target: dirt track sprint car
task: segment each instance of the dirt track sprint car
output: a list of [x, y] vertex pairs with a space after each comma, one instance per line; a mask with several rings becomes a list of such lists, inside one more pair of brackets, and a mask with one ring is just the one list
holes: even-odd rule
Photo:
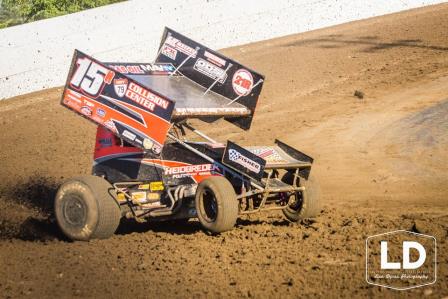
[[[250, 128], [264, 79], [262, 75], [166, 27], [155, 60], [151, 63], [103, 63], [77, 50], [74, 55], [62, 97], [61, 104], [97, 124], [97, 131], [92, 175], [73, 178], [61, 185], [55, 197], [55, 214], [57, 222], [63, 233], [72, 240], [86, 240], [109, 237], [114, 234], [123, 216], [141, 222], [149, 220], [177, 220], [185, 226], [189, 218], [198, 218], [205, 231], [217, 234], [233, 228], [238, 216], [266, 210], [282, 210], [287, 219], [295, 221], [315, 216], [318, 211], [318, 196], [309, 173], [314, 159], [278, 140], [271, 146], [240, 146], [230, 141], [222, 144], [195, 129], [187, 120], [195, 118], [210, 124], [222, 118], [244, 130]], [[192, 133], [203, 141], [191, 141], [186, 138]]]

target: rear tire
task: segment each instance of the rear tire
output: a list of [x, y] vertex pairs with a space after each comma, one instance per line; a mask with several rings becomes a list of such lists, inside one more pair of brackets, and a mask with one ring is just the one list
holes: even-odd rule
[[[316, 216], [320, 211], [320, 207], [319, 203], [320, 199], [320, 189], [318, 185], [312, 175], [308, 179], [302, 178], [304, 177], [299, 177], [296, 185], [301, 187], [305, 187], [305, 190], [296, 192], [293, 196], [295, 196], [295, 201], [283, 210], [282, 209], [283, 213], [288, 220], [292, 222], [297, 222], [308, 218], [312, 218]], [[282, 177], [282, 181], [288, 184], [292, 185], [294, 176], [292, 173], [288, 172]]]
[[113, 235], [118, 227], [121, 218], [120, 207], [116, 199], [116, 194], [112, 186], [105, 179], [95, 176], [81, 176], [70, 180], [64, 183], [59, 189], [56, 195], [55, 202], [55, 214], [58, 225], [64, 234], [70, 239], [86, 241], [93, 239], [104, 239]]
[[202, 226], [207, 230], [213, 233], [220, 233], [232, 229], [234, 226], [238, 217], [239, 207], [235, 192], [231, 184], [226, 178], [215, 176], [203, 180], [199, 185], [196, 192], [195, 200], [197, 215]]

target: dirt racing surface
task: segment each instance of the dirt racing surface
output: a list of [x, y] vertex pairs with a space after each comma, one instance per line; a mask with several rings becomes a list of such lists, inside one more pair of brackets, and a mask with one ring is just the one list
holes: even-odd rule
[[[69, 242], [61, 236], [51, 217], [52, 198], [58, 185], [65, 179], [90, 172], [94, 142], [95, 126], [59, 105], [61, 89], [48, 90], [0, 102], [0, 189], [0, 297], [10, 298], [31, 297], [136, 297], [140, 298], [265, 297], [409, 297], [442, 298], [448, 296], [448, 109], [448, 4], [444, 4], [224, 50], [226, 54], [266, 75], [266, 80], [251, 132], [246, 133], [224, 122], [214, 125], [197, 122], [200, 127], [222, 142], [228, 139], [246, 145], [272, 144], [275, 137], [314, 157], [316, 162], [312, 171], [320, 183], [323, 197], [322, 213], [315, 220], [297, 224], [287, 222], [280, 213], [258, 214], [241, 218], [234, 230], [217, 236], [206, 235], [195, 220], [183, 227], [167, 223], [134, 224], [123, 222], [112, 239], [87, 242]], [[402, 229], [436, 236], [438, 244], [438, 271], [436, 284], [407, 291], [396, 291], [367, 284], [365, 280], [365, 243], [367, 236]]]

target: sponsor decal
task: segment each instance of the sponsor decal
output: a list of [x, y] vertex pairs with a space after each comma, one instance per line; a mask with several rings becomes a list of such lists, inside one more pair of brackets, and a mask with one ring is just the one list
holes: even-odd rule
[[169, 46], [165, 45], [162, 46], [161, 54], [162, 54], [167, 57], [171, 59], [172, 60], [176, 60], [177, 54], [177, 50], [176, 50]]
[[252, 153], [264, 159], [269, 162], [286, 162], [280, 155], [278, 152], [271, 148], [256, 148], [254, 149], [249, 149]]
[[225, 66], [226, 64], [226, 60], [223, 59], [214, 54], [211, 53], [207, 51], [204, 51], [204, 55], [207, 59], [209, 61], [221, 67]]
[[120, 79], [115, 79], [113, 80], [114, 90], [118, 97], [123, 97], [125, 94], [127, 89], [128, 83], [128, 79], [124, 78]]
[[162, 146], [161, 146], [158, 144], [153, 143], [155, 144], [152, 147], [152, 151], [156, 154], [160, 154], [162, 150]]
[[64, 103], [71, 107], [76, 109], [77, 110], [81, 109], [79, 108], [81, 107], [79, 103], [74, 101], [70, 99], [64, 99]]
[[75, 104], [78, 108], [80, 104], [81, 106], [82, 104], [81, 98], [80, 100], [81, 95], [69, 89], [68, 89], [65, 94], [64, 99], [67, 102], [75, 102], [72, 104]]
[[175, 69], [175, 67], [171, 64], [166, 63], [162, 64], [143, 64], [139, 66], [145, 71], [145, 73], [157, 74], [170, 73], [174, 71]]
[[149, 184], [141, 184], [143, 185], [139, 185], [138, 188], [140, 190], [149, 190], [150, 186]]
[[241, 153], [234, 149], [229, 149], [228, 153], [229, 159], [229, 160], [238, 164], [256, 173], [259, 173], [261, 169], [261, 165], [258, 163], [242, 155]]
[[252, 74], [248, 71], [244, 69], [240, 69], [235, 72], [235, 73], [232, 79], [232, 85], [234, 90], [236, 94], [240, 96], [244, 96], [248, 95], [251, 91], [253, 86], [253, 79]]
[[158, 204], [161, 196], [160, 193], [147, 193], [147, 199], [151, 201], [158, 201]]
[[216, 165], [210, 164], [201, 164], [199, 165], [190, 165], [174, 167], [169, 167], [165, 168], [165, 175], [187, 174], [192, 175], [196, 175], [199, 173], [206, 172], [210, 172], [215, 170], [219, 170], [219, 169]]
[[179, 40], [171, 36], [168, 36], [165, 41], [165, 45], [166, 44], [183, 53], [187, 55], [193, 57], [191, 58], [196, 58], [197, 52], [197, 50], [187, 45], [186, 45]]
[[164, 186], [162, 181], [155, 181], [157, 182], [152, 182], [148, 185], [150, 185], [150, 189], [152, 192], [157, 191], [162, 191], [164, 190]]
[[147, 138], [146, 137], [143, 141], [143, 145], [145, 149], [151, 149], [153, 147], [154, 143], [151, 139]]
[[132, 141], [135, 141], [133, 140], [137, 137], [136, 136], [135, 134], [128, 131], [129, 130], [124, 130], [122, 134], [123, 136]]
[[142, 202], [146, 201], [146, 192], [142, 191], [138, 191], [136, 192], [132, 192], [131, 195], [132, 200], [138, 202]]
[[126, 97], [142, 106], [147, 108], [151, 111], [154, 111], [156, 105], [164, 109], [167, 109], [169, 105], [168, 101], [154, 94], [140, 86], [132, 82], [131, 82], [128, 87], [125, 93]]
[[109, 65], [110, 67], [119, 72], [123, 74], [144, 74], [144, 72], [140, 67], [139, 65]]
[[437, 271], [437, 246], [435, 237], [409, 231], [399, 230], [367, 237], [366, 242], [366, 281], [370, 284], [398, 290], [405, 290], [432, 284], [436, 283]]
[[112, 68], [117, 71], [123, 74], [133, 74], [137, 75], [144, 74], [168, 74], [174, 71], [174, 65], [167, 63], [148, 63], [146, 64], [136, 64], [128, 65], [130, 64], [125, 65], [121, 64], [107, 64]]
[[81, 113], [87, 116], [91, 116], [92, 115], [92, 111], [90, 107], [86, 106], [82, 106], [80, 110]]
[[116, 126], [115, 125], [113, 121], [111, 120], [107, 120], [109, 121], [104, 122], [104, 126], [111, 130], [111, 131], [116, 132], [117, 132]]
[[227, 73], [222, 69], [213, 64], [210, 63], [203, 59], [199, 58], [194, 65], [194, 69], [199, 72], [214, 80], [218, 80], [222, 85], [224, 83], [227, 77]]
[[122, 201], [126, 201], [126, 195], [125, 197], [124, 193], [118, 193], [117, 196], [117, 200], [121, 202]]
[[104, 118], [106, 114], [106, 111], [100, 108], [97, 108], [96, 111], [96, 113], [99, 117]]
[[88, 101], [84, 99], [84, 104], [89, 107], [92, 107], [93, 109], [94, 105], [94, 104], [89, 101]]
[[112, 144], [112, 139], [110, 138], [101, 138], [100, 137], [99, 142], [101, 148], [110, 147], [114, 144]]

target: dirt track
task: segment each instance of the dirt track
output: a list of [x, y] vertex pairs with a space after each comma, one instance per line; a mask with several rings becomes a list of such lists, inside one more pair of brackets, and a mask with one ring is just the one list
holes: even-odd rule
[[[215, 237], [205, 235], [195, 220], [186, 228], [157, 224], [141, 225], [123, 224], [115, 237], [108, 240], [70, 243], [63, 240], [47, 216], [55, 189], [63, 179], [90, 172], [95, 126], [58, 105], [61, 89], [44, 91], [0, 102], [1, 145], [0, 262], [0, 297], [205, 297], [373, 297], [417, 297], [440, 298], [448, 295], [447, 245], [448, 217], [448, 4], [445, 4], [225, 50], [223, 52], [265, 74], [267, 78], [252, 130], [246, 134], [224, 123], [212, 128], [204, 124], [199, 125], [222, 141], [228, 138], [243, 144], [269, 144], [278, 138], [313, 156], [317, 162], [314, 171], [323, 192], [323, 213], [313, 222], [290, 224], [278, 212], [241, 218], [235, 230]], [[368, 285], [364, 280], [366, 236], [398, 229], [411, 230], [436, 236], [438, 243], [438, 282], [433, 286], [400, 292]], [[363, 100], [353, 96], [355, 89], [364, 92]]]

